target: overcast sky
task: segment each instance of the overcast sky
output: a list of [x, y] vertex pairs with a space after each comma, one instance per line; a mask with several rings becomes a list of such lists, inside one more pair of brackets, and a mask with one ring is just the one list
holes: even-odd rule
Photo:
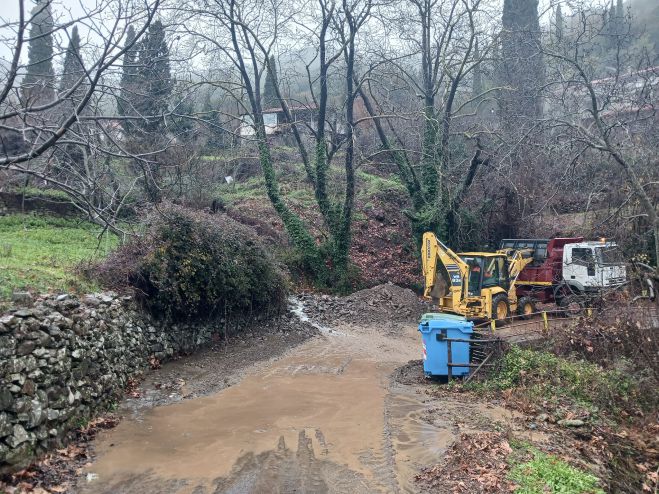
[[[0, 43], [0, 58], [5, 59], [12, 57], [12, 50], [14, 46], [10, 46], [10, 39], [11, 33], [5, 25], [9, 22], [16, 22], [19, 17], [19, 0], [0, 0], [2, 7], [0, 10], [0, 35], [2, 39]], [[53, 0], [53, 12], [56, 19], [62, 22], [79, 17], [84, 14], [85, 8], [89, 9], [96, 5], [96, 0]], [[28, 17], [30, 12], [36, 3], [32, 0], [24, 0], [24, 6], [26, 18]], [[24, 49], [24, 56], [27, 56], [27, 49]]]

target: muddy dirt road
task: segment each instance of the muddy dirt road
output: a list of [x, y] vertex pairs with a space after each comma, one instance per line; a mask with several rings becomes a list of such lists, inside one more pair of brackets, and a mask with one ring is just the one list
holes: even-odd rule
[[[322, 327], [317, 335], [297, 344], [283, 355], [256, 363], [233, 376], [216, 376], [225, 383], [206, 396], [187, 393], [190, 398], [175, 401], [186, 394], [185, 371], [179, 388], [171, 393], [174, 403], [143, 407], [128, 403], [124, 406], [125, 417], [118, 427], [101, 435], [94, 445], [97, 457], [77, 486], [82, 493], [321, 493], [418, 492], [413, 479], [421, 467], [437, 462], [443, 452], [460, 432], [517, 428], [516, 418], [502, 408], [453, 399], [448, 403], [424, 394], [420, 364], [405, 365], [421, 357], [419, 337], [414, 324], [401, 324], [396, 331], [383, 331], [380, 325], [360, 326], [342, 324], [332, 328]], [[171, 364], [181, 370], [184, 362]], [[168, 366], [161, 371], [174, 375]], [[146, 388], [144, 396], [153, 396]]]

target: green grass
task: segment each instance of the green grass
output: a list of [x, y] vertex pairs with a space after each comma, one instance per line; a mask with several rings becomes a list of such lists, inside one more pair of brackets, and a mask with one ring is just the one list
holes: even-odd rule
[[520, 463], [515, 461], [519, 454], [510, 455], [509, 462], [515, 463], [509, 475], [510, 479], [516, 482], [520, 486], [513, 491], [518, 494], [605, 494], [601, 488], [599, 479], [593, 475], [575, 468], [564, 461], [552, 455], [543, 453], [534, 448], [523, 447], [523, 451], [528, 451], [533, 455], [531, 460]]
[[64, 192], [59, 190], [53, 189], [42, 189], [35, 187], [30, 186], [26, 187], [22, 187], [15, 189], [14, 193], [23, 194], [27, 197], [39, 197], [49, 199], [55, 199], [69, 201], [69, 196]]
[[634, 401], [638, 389], [628, 375], [612, 370], [603, 370], [600, 366], [583, 361], [566, 359], [551, 353], [525, 349], [513, 346], [508, 351], [493, 374], [484, 381], [468, 383], [465, 388], [477, 391], [492, 391], [516, 388], [530, 400], [541, 400], [548, 403], [566, 402], [576, 407], [584, 409], [596, 416], [603, 411], [607, 411], [613, 418], [617, 410]]
[[405, 192], [405, 188], [398, 177], [394, 175], [392, 175], [388, 178], [383, 177], [360, 170], [356, 174], [360, 185], [359, 190], [359, 194], [361, 197], [368, 198], [385, 194], [391, 192]]
[[73, 269], [80, 261], [101, 258], [116, 246], [118, 241], [114, 235], [107, 234], [99, 241], [100, 227], [83, 221], [42, 216], [24, 215], [8, 215], [0, 218], [0, 300], [9, 298], [14, 291], [27, 290], [40, 293], [51, 292], [86, 292], [97, 288], [91, 283], [76, 276]]

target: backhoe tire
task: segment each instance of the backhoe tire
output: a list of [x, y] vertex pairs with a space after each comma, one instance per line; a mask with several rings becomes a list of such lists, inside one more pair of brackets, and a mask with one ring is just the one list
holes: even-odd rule
[[500, 322], [504, 322], [508, 318], [510, 317], [510, 307], [509, 303], [508, 298], [505, 294], [497, 294], [492, 300], [492, 306], [491, 310], [492, 318], [493, 319]]
[[573, 294], [562, 297], [558, 304], [563, 311], [562, 313], [564, 317], [575, 317], [581, 315], [584, 310], [584, 299], [578, 295]]
[[535, 302], [531, 297], [525, 296], [518, 300], [517, 308], [517, 312], [521, 319], [527, 319], [531, 318], [536, 311], [536, 307]]

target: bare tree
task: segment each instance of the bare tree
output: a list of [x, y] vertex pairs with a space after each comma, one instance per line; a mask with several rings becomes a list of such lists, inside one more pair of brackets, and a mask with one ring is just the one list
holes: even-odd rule
[[[307, 2], [215, 0], [207, 2], [191, 1], [184, 10], [189, 16], [184, 28], [186, 33], [200, 40], [214, 56], [227, 62], [223, 80], [209, 80], [211, 84], [220, 86], [234, 96], [238, 109], [236, 119], [241, 121], [242, 128], [250, 127], [253, 141], [257, 148], [268, 197], [282, 221], [293, 244], [303, 255], [307, 267], [319, 282], [344, 287], [346, 282], [354, 200], [354, 128], [357, 124], [354, 117], [355, 85], [353, 80], [358, 32], [370, 15], [370, 0], [343, 1], [339, 3], [323, 0]], [[280, 193], [271, 146], [263, 116], [262, 89], [266, 74], [270, 74], [270, 82], [288, 122], [314, 194], [328, 240], [318, 243], [309, 225], [293, 212]], [[312, 100], [298, 103], [317, 113], [315, 128], [297, 123], [291, 111], [291, 101], [284, 93], [280, 77], [275, 77], [274, 56], [277, 49], [302, 37], [316, 51], [307, 64], [308, 90]], [[344, 85], [342, 131], [335, 128], [328, 132], [329, 83], [331, 70], [342, 73]], [[344, 169], [345, 181], [342, 201], [336, 201], [328, 192], [328, 171], [332, 160], [339, 148], [344, 148]], [[314, 151], [309, 153], [304, 136], [307, 132], [312, 135]]]
[[[67, 193], [75, 204], [94, 221], [118, 232], [115, 219], [125, 200], [129, 187], [119, 188], [113, 178], [107, 159], [127, 154], [109, 124], [119, 117], [107, 108], [109, 96], [118, 92], [115, 73], [125, 52], [139, 42], [153, 20], [160, 5], [160, 0], [98, 0], [92, 5], [87, 4], [80, 16], [69, 18], [58, 16], [52, 10], [52, 0], [41, 0], [33, 12], [28, 14], [24, 0], [17, 0], [18, 18], [5, 22], [0, 28], [0, 42], [12, 54], [8, 65], [2, 69], [0, 81], [0, 132], [5, 136], [20, 136], [20, 144], [12, 147], [4, 146], [0, 159], [0, 170], [12, 175], [18, 174], [35, 178]], [[25, 62], [25, 52], [30, 44], [44, 38], [69, 40], [75, 25], [85, 26], [85, 44], [79, 51], [73, 51], [69, 56], [78, 57], [76, 74], [66, 74], [66, 81], [57, 92], [54, 78], [47, 80], [30, 70], [34, 60]], [[71, 146], [86, 149], [85, 159], [76, 180], [69, 181], [58, 175], [54, 163], [59, 156], [66, 155]], [[124, 44], [127, 28], [131, 24], [138, 25], [132, 43]], [[35, 88], [41, 84], [48, 87], [47, 97], [36, 97]], [[38, 60], [39, 64], [52, 63], [59, 53], [51, 48], [47, 60]], [[45, 11], [49, 12], [46, 23], [43, 16]]]
[[598, 23], [599, 13], [589, 7], [580, 7], [573, 15], [570, 27], [564, 33], [564, 46], [560, 49], [545, 47], [545, 55], [551, 62], [549, 79], [551, 100], [548, 104], [550, 115], [546, 121], [556, 139], [568, 150], [567, 144], [584, 150], [587, 159], [618, 168], [631, 190], [631, 198], [638, 202], [647, 221], [648, 236], [647, 243], [654, 242], [655, 259], [659, 259], [659, 215], [657, 211], [657, 185], [659, 162], [656, 158], [656, 148], [659, 138], [657, 131], [657, 97], [659, 86], [659, 71], [656, 55], [632, 47], [629, 32], [610, 34], [606, 25]]

